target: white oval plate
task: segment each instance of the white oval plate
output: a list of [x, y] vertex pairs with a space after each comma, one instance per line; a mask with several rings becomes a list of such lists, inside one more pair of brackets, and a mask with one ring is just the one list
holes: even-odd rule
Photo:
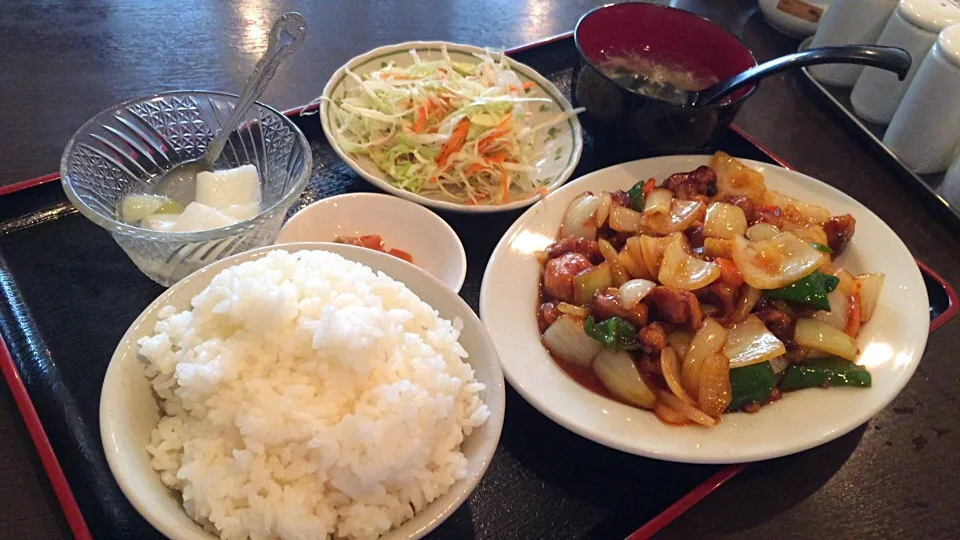
[[395, 248], [411, 254], [415, 265], [439, 279], [454, 292], [459, 292], [465, 280], [467, 265], [465, 249], [455, 231], [437, 215], [424, 207], [390, 195], [370, 193], [355, 193], [335, 196], [317, 201], [299, 211], [284, 224], [274, 244], [302, 242], [332, 242], [336, 236], [356, 236], [379, 234], [388, 248]]
[[143, 517], [166, 537], [176, 540], [217, 540], [215, 536], [193, 521], [183, 509], [180, 495], [166, 488], [150, 465], [150, 456], [145, 449], [159, 420], [159, 407], [138, 356], [138, 339], [153, 332], [159, 310], [170, 304], [180, 310], [189, 309], [192, 298], [203, 290], [220, 271], [228, 267], [259, 258], [271, 251], [282, 249], [287, 251], [318, 250], [332, 252], [386, 274], [404, 284], [447, 319], [460, 318], [463, 322], [460, 342], [470, 355], [467, 361], [474, 368], [476, 379], [486, 385], [484, 400], [490, 410], [489, 421], [463, 440], [462, 450], [468, 460], [464, 478], [454, 483], [448, 492], [440, 496], [405, 523], [381, 536], [382, 540], [411, 540], [423, 537], [450, 516], [466, 499], [479, 482], [489, 465], [499, 440], [505, 411], [505, 389], [496, 351], [481, 322], [465, 302], [433, 276], [399, 259], [373, 250], [341, 244], [317, 243], [299, 243], [281, 247], [269, 246], [241, 253], [216, 262], [188, 276], [163, 293], [146, 308], [125, 333], [110, 361], [102, 387], [99, 414], [101, 438], [109, 467], [124, 494]]
[[504, 235], [495, 250], [485, 272], [480, 297], [480, 314], [496, 345], [506, 377], [521, 395], [548, 417], [580, 435], [607, 446], [651, 458], [690, 463], [737, 463], [773, 458], [805, 450], [841, 436], [865, 422], [892, 401], [914, 373], [925, 346], [929, 327], [929, 301], [919, 269], [905, 245], [882, 220], [848, 195], [810, 177], [772, 165], [743, 160], [764, 175], [768, 188], [826, 207], [834, 214], [852, 213], [857, 222], [855, 237], [838, 261], [853, 272], [883, 272], [887, 276], [874, 316], [862, 329], [858, 342], [862, 353], [858, 363], [868, 367], [873, 376], [873, 388], [811, 389], [785, 394], [784, 398], [755, 414], [739, 413], [725, 415], [715, 428], [671, 427], [659, 421], [651, 412], [627, 406], [588, 391], [564, 373], [541, 346], [536, 318], [540, 266], [534, 255], [553, 241], [568, 203], [582, 191], [627, 189], [639, 179], [656, 178], [660, 181], [673, 173], [692, 170], [709, 162], [709, 156], [669, 156], [631, 162], [594, 172], [566, 185], [523, 214]]
[[[352, 59], [336, 71], [323, 90], [322, 96], [328, 98], [320, 104], [320, 119], [325, 136], [338, 155], [355, 171], [368, 181], [387, 192], [433, 208], [468, 213], [486, 213], [507, 211], [530, 206], [542, 197], [537, 195], [501, 205], [468, 205], [449, 200], [424, 196], [396, 187], [385, 173], [369, 158], [346, 153], [337, 142], [330, 125], [329, 114], [330, 100], [342, 98], [348, 88], [356, 84], [345, 75], [347, 69], [361, 76], [377, 70], [390, 61], [399, 66], [411, 66], [414, 60], [408, 51], [415, 50], [421, 59], [429, 61], [441, 58], [441, 48], [444, 44], [453, 60], [475, 64], [479, 61], [472, 55], [485, 53], [484, 48], [439, 41], [415, 41], [377, 48]], [[569, 179], [581, 156], [583, 145], [582, 129], [576, 117], [571, 117], [568, 121], [557, 124], [551, 133], [541, 133], [536, 143], [538, 149], [543, 149], [544, 161], [538, 171], [538, 177], [549, 192]], [[508, 64], [523, 82], [535, 82], [537, 89], [528, 93], [529, 97], [546, 97], [554, 101], [543, 110], [536, 104], [531, 106], [535, 124], [544, 121], [561, 112], [572, 110], [572, 106], [557, 88], [533, 69], [508, 57]]]

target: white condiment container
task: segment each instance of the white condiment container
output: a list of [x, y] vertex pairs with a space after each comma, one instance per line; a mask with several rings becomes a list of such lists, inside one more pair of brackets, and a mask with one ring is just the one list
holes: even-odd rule
[[860, 117], [876, 124], [889, 124], [916, 73], [923, 58], [935, 42], [940, 31], [952, 24], [960, 21], [960, 0], [901, 0], [896, 10], [885, 26], [876, 44], [900, 47], [908, 51], [913, 59], [913, 64], [904, 81], [899, 81], [896, 75], [890, 72], [871, 67], [864, 68], [851, 93], [851, 101], [855, 113]]
[[[858, 44], [875, 44], [888, 20], [898, 4], [897, 0], [835, 0], [821, 18], [816, 32], [810, 44], [811, 48], [816, 47]], [[809, 67], [810, 74], [820, 82], [834, 86], [847, 87], [853, 86], [863, 69], [862, 65], [842, 64], [830, 64]]]
[[956, 24], [943, 30], [935, 43], [920, 65], [915, 78], [892, 120], [883, 140], [884, 144], [892, 151], [912, 170], [919, 174], [939, 172], [948, 169], [960, 136], [960, 24]]

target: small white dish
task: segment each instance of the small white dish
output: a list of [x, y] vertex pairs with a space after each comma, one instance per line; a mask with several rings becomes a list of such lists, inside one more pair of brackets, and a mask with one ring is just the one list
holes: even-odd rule
[[795, 453], [836, 439], [870, 419], [894, 399], [914, 373], [924, 349], [929, 331], [929, 301], [920, 271], [906, 246], [881, 219], [843, 192], [800, 173], [764, 163], [741, 160], [763, 174], [768, 188], [826, 207], [833, 214], [851, 213], [856, 220], [856, 235], [839, 260], [841, 265], [855, 273], [878, 272], [887, 274], [876, 312], [863, 327], [858, 342], [861, 353], [858, 363], [869, 368], [874, 386], [866, 389], [841, 388], [809, 389], [791, 393], [754, 414], [742, 413], [726, 414], [715, 428], [673, 427], [660, 422], [653, 413], [616, 402], [586, 389], [561, 370], [542, 345], [536, 317], [541, 267], [535, 254], [554, 241], [564, 213], [571, 200], [584, 191], [612, 191], [629, 187], [639, 179], [656, 178], [660, 181], [673, 173], [692, 170], [708, 163], [710, 156], [667, 156], [626, 163], [598, 171], [571, 182], [524, 213], [503, 236], [489, 261], [481, 287], [480, 314], [496, 345], [507, 380], [531, 404], [559, 424], [595, 442], [630, 453], [663, 460], [691, 463], [736, 463], [763, 460]]
[[[453, 61], [475, 64], [479, 62], [473, 54], [485, 54], [484, 48], [439, 41], [415, 41], [377, 48], [352, 59], [336, 71], [323, 90], [319, 111], [324, 134], [335, 151], [351, 168], [368, 181], [387, 192], [433, 208], [466, 213], [487, 213], [507, 211], [530, 206], [543, 196], [535, 194], [529, 197], [500, 205], [469, 205], [450, 200], [428, 197], [396, 187], [386, 174], [370, 158], [349, 154], [343, 150], [334, 137], [329, 115], [330, 101], [340, 99], [349, 87], [356, 85], [346, 74], [347, 69], [361, 76], [377, 70], [390, 61], [399, 66], [411, 66], [414, 60], [408, 51], [415, 50], [423, 61], [442, 59], [441, 51], [444, 44]], [[537, 148], [546, 148], [543, 161], [538, 170], [538, 175], [549, 192], [556, 189], [569, 179], [579, 161], [583, 147], [582, 131], [578, 118], [574, 116], [557, 124], [548, 132], [541, 133], [537, 141]], [[522, 81], [535, 83], [536, 88], [527, 94], [531, 97], [545, 97], [552, 100], [551, 104], [529, 109], [534, 113], [534, 124], [541, 123], [563, 111], [571, 111], [573, 107], [558, 88], [533, 69], [508, 57], [507, 62]]]
[[488, 422], [465, 438], [461, 449], [468, 461], [465, 477], [455, 483], [447, 493], [437, 498], [408, 521], [380, 538], [384, 540], [411, 540], [423, 537], [445, 520], [462, 504], [477, 485], [488, 467], [498, 443], [502, 428], [505, 408], [505, 387], [495, 347], [479, 319], [465, 302], [433, 276], [397, 258], [371, 250], [342, 244], [300, 243], [281, 247], [269, 246], [241, 253], [214, 263], [188, 276], [166, 291], [145, 309], [123, 336], [109, 364], [101, 392], [100, 419], [101, 438], [109, 467], [124, 494], [140, 514], [163, 535], [174, 540], [216, 540], [215, 536], [193, 521], [182, 508], [180, 495], [166, 488], [150, 465], [150, 457], [146, 450], [152, 432], [159, 422], [159, 407], [138, 356], [138, 339], [152, 333], [160, 308], [171, 305], [180, 310], [189, 309], [192, 298], [204, 289], [219, 272], [228, 267], [259, 258], [271, 251], [282, 249], [287, 251], [318, 250], [332, 252], [386, 274], [404, 284], [447, 319], [459, 318], [464, 322], [459, 342], [469, 354], [467, 360], [474, 369], [476, 379], [486, 386], [483, 398], [490, 411]]
[[333, 242], [336, 236], [356, 237], [366, 235], [381, 235], [386, 247], [405, 251], [412, 256], [414, 265], [433, 275], [455, 292], [459, 292], [466, 277], [467, 263], [465, 250], [457, 234], [446, 222], [433, 212], [417, 204], [389, 195], [370, 193], [355, 193], [336, 196], [316, 201], [298, 212], [285, 223], [274, 243], [281, 244], [304, 242]]

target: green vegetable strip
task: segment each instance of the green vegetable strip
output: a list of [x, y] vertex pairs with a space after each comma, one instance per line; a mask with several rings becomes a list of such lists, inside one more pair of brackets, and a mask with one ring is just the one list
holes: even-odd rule
[[869, 387], [873, 384], [871, 374], [863, 367], [838, 357], [831, 356], [807, 360], [805, 363], [793, 364], [787, 368], [780, 386], [783, 391], [791, 391], [816, 387], [842, 386], [861, 387]]
[[584, 330], [587, 335], [600, 342], [604, 347], [616, 350], [635, 350], [639, 348], [636, 338], [637, 330], [635, 326], [628, 321], [619, 317], [612, 317], [598, 323], [591, 315], [586, 320], [584, 326]]
[[645, 200], [643, 192], [644, 181], [638, 181], [635, 185], [628, 190], [628, 195], [630, 196], [633, 209], [639, 212], [643, 211]]
[[730, 379], [732, 395], [732, 400], [726, 411], [735, 411], [740, 410], [752, 403], [762, 404], [769, 398], [775, 385], [775, 376], [770, 361], [750, 365], [730, 370]]
[[826, 245], [819, 243], [814, 243], [810, 244], [816, 249], [824, 253], [831, 254], [833, 253], [833, 249]]
[[835, 290], [839, 283], [839, 277], [824, 274], [816, 270], [815, 272], [793, 283], [782, 288], [765, 291], [765, 295], [771, 298], [808, 304], [818, 310], [830, 311], [830, 306], [826, 295]]

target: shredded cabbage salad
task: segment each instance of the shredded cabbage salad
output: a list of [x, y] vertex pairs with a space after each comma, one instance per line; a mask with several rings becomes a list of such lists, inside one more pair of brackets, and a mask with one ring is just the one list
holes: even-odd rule
[[425, 61], [412, 49], [413, 64], [403, 68], [391, 62], [366, 75], [359, 75], [347, 69], [346, 76], [355, 83], [349, 86], [342, 98], [330, 100], [329, 120], [337, 142], [348, 153], [367, 156], [389, 175], [397, 187], [423, 195], [449, 199], [464, 204], [496, 205], [546, 193], [537, 176], [538, 166], [543, 163], [543, 151], [536, 148], [536, 137], [539, 132], [567, 119], [581, 111], [560, 112], [535, 125], [534, 114], [526, 107], [535, 105], [542, 110], [554, 100], [535, 96], [536, 83], [522, 81], [511, 69], [504, 54], [474, 54], [479, 63], [454, 62], [444, 46], [441, 60]]

